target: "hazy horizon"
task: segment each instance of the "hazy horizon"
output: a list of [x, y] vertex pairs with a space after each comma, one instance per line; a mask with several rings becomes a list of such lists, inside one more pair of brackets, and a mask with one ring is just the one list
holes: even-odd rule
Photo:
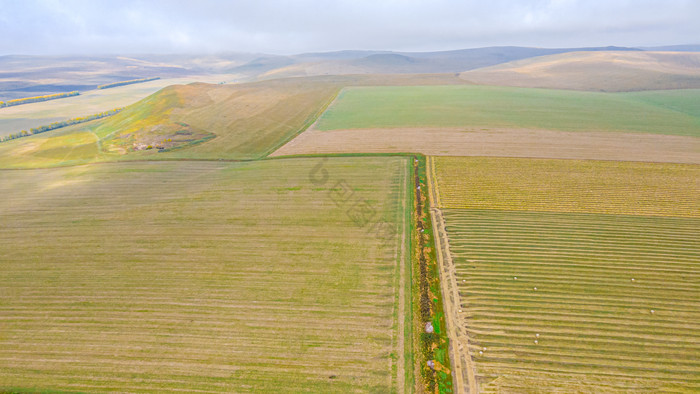
[[280, 0], [264, 0], [253, 3], [210, 0], [198, 2], [156, 0], [152, 1], [125, 0], [116, 6], [103, 1], [66, 0], [33, 0], [20, 2], [0, 0], [0, 55], [98, 55], [260, 53], [284, 55], [347, 50], [374, 50], [404, 52], [440, 51], [497, 46], [518, 46], [552, 48], [603, 47], [609, 46], [642, 47], [697, 44], [700, 27], [696, 22], [700, 12], [700, 2], [688, 0], [596, 1], [571, 0], [471, 1], [338, 1], [319, 3], [307, 0], [292, 3]]

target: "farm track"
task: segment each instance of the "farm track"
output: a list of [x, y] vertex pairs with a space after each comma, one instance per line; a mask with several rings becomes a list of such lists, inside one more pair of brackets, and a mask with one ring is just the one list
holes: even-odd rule
[[461, 324], [459, 324], [459, 310], [460, 297], [457, 291], [457, 281], [455, 277], [455, 272], [449, 252], [443, 218], [440, 210], [436, 208], [438, 196], [436, 192], [434, 165], [433, 157], [426, 157], [427, 165], [426, 172], [428, 187], [428, 200], [435, 239], [436, 256], [440, 275], [440, 283], [444, 300], [443, 304], [445, 310], [448, 335], [450, 342], [450, 358], [453, 363], [453, 375], [454, 386], [457, 393], [463, 393], [474, 394], [478, 392], [475, 375], [475, 371], [471, 352], [464, 345], [469, 342], [464, 336]]
[[398, 254], [401, 250], [402, 187], [407, 166], [406, 158], [331, 158], [325, 167], [334, 180], [345, 180], [357, 190], [357, 197], [368, 198], [382, 221], [398, 228], [396, 239], [384, 246], [373, 234], [353, 223], [328, 195], [334, 184], [310, 185], [308, 174], [319, 159], [278, 160], [242, 163], [212, 162], [156, 162], [103, 164], [45, 170], [3, 171], [0, 188], [8, 198], [0, 211], [3, 261], [0, 312], [0, 387], [33, 387], [78, 391], [153, 392], [167, 390], [202, 392], [298, 391], [312, 389], [325, 392], [378, 391], [401, 391], [401, 377], [395, 378], [393, 354], [402, 353], [396, 317]]

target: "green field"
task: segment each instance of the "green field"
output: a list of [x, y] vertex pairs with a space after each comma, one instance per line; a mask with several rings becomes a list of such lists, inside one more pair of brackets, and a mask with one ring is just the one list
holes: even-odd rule
[[538, 392], [678, 392], [700, 390], [700, 270], [700, 220], [681, 218], [653, 218], [628, 216], [467, 210], [444, 210], [453, 258], [456, 266], [464, 323], [471, 341], [470, 350], [476, 362], [481, 392], [520, 392], [530, 387], [538, 387]]
[[469, 158], [439, 157], [431, 159], [432, 172], [438, 188], [432, 205], [442, 210], [449, 247], [449, 258], [459, 293], [459, 319], [454, 322], [466, 332], [464, 348], [469, 350], [480, 392], [526, 392], [536, 386], [535, 392], [688, 392], [700, 390], [700, 336], [700, 229], [699, 166], [649, 163], [495, 158]]
[[290, 159], [242, 163], [208, 162], [112, 163], [52, 169], [0, 171], [0, 191], [5, 198], [0, 209], [0, 274], [0, 389], [161, 392], [165, 390], [237, 392], [395, 392], [403, 384], [399, 302], [399, 268], [404, 266], [408, 167], [407, 158], [370, 158]]
[[518, 128], [569, 131], [612, 131], [694, 136], [700, 136], [700, 115], [694, 106], [700, 99], [700, 90], [690, 90], [675, 94], [637, 93], [599, 93], [538, 89], [481, 86], [416, 86], [410, 87], [354, 87], [344, 89], [336, 103], [320, 118], [317, 128], [322, 130], [372, 128], [427, 127]]

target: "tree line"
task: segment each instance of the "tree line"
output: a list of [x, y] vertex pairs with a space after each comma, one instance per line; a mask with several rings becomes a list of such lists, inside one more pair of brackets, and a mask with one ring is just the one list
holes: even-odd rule
[[7, 141], [31, 135], [38, 134], [64, 127], [106, 117], [111, 116], [121, 111], [124, 108], [119, 108], [107, 111], [84, 117], [79, 117], [63, 121], [54, 122], [50, 124], [27, 130], [23, 130], [19, 132], [2, 137], [0, 137], [0, 142]]
[[122, 81], [101, 85], [97, 86], [97, 89], [104, 89], [116, 87], [126, 85], [145, 82], [156, 80], [160, 79], [160, 77], [154, 77], [150, 78], [137, 79]]
[[72, 91], [72, 92], [52, 94], [48, 95], [30, 97], [5, 101], [0, 101], [0, 108], [14, 106], [18, 105], [31, 103], [51, 100], [79, 95], [80, 93], [76, 91]]

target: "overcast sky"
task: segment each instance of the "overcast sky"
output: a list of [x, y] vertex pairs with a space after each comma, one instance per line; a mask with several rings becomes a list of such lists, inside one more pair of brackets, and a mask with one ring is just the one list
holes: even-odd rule
[[347, 49], [414, 51], [457, 49], [497, 45], [554, 47], [607, 46], [645, 46], [700, 43], [700, 0], [364, 0], [253, 0], [249, 1], [223, 0], [0, 0], [0, 54], [100, 54], [258, 52], [286, 54]]

